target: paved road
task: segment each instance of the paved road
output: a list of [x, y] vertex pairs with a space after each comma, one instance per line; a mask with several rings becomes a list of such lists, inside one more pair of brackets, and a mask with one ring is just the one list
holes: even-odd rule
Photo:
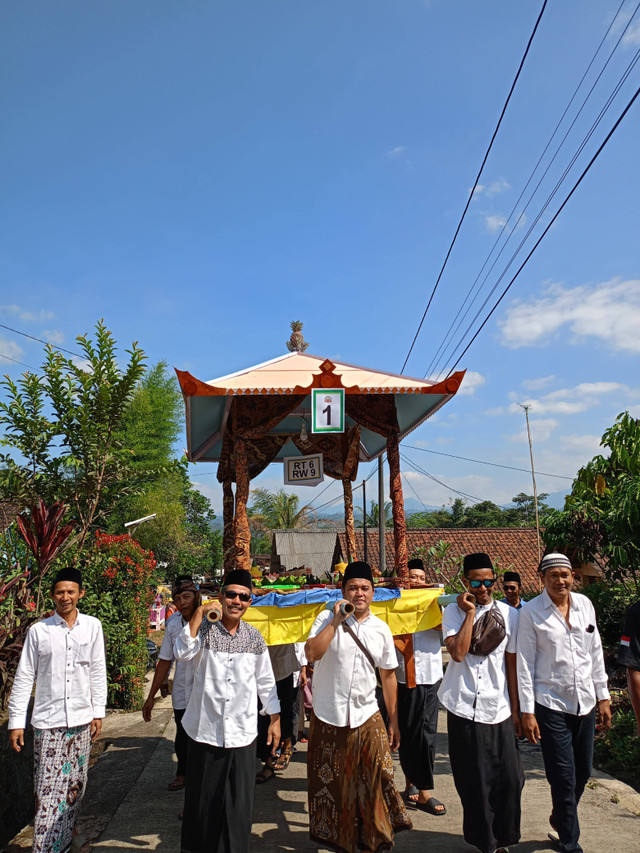
[[[139, 714], [112, 714], [107, 717], [103, 730], [107, 748], [91, 771], [80, 828], [100, 853], [128, 850], [179, 852], [180, 823], [177, 816], [182, 804], [182, 794], [168, 792], [165, 787], [175, 773], [172, 743], [175, 730], [168, 699], [157, 703], [152, 724], [144, 724]], [[257, 789], [251, 850], [257, 853], [310, 852], [319, 849], [309, 841], [306, 802], [306, 746], [302, 744], [285, 774]], [[581, 803], [582, 844], [586, 853], [638, 853], [640, 849], [640, 796], [621, 783], [601, 777], [592, 781]], [[462, 812], [449, 769], [444, 717], [441, 713], [437, 748], [436, 795], [447, 805], [448, 813], [442, 818], [411, 810], [415, 831], [399, 834], [395, 850], [401, 853], [470, 853], [473, 849], [461, 839]], [[523, 801], [522, 843], [515, 850], [519, 853], [549, 852], [553, 850], [547, 839], [550, 798], [538, 749], [527, 745], [522, 750], [526, 773]], [[27, 828], [8, 849], [13, 853], [30, 849], [30, 833]], [[399, 785], [404, 781], [396, 758], [396, 774]]]

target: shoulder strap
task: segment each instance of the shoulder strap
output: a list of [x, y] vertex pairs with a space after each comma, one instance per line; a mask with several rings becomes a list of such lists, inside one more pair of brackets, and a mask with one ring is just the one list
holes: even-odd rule
[[343, 630], [349, 634], [363, 653], [374, 670], [374, 672], [378, 669], [370, 652], [351, 628], [346, 622], [342, 623]]

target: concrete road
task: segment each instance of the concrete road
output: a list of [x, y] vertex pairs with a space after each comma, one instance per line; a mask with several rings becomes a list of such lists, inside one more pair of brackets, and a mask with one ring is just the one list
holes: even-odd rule
[[[103, 731], [107, 748], [91, 771], [80, 824], [81, 831], [101, 853], [129, 850], [179, 852], [180, 824], [178, 816], [183, 796], [165, 789], [175, 772], [172, 744], [175, 729], [168, 699], [157, 702], [152, 723], [146, 725], [139, 714], [112, 714], [107, 717]], [[257, 788], [251, 850], [260, 853], [317, 851], [318, 847], [309, 841], [306, 801], [306, 745], [300, 745], [287, 771], [276, 779]], [[640, 853], [640, 796], [627, 786], [602, 775], [597, 775], [586, 790], [580, 809], [584, 853]], [[415, 830], [398, 835], [396, 849], [400, 853], [467, 853], [474, 850], [461, 839], [462, 813], [448, 764], [445, 718], [441, 713], [437, 749], [436, 796], [446, 804], [448, 812], [444, 817], [431, 816], [415, 810], [410, 811]], [[518, 853], [551, 852], [553, 848], [547, 840], [550, 797], [538, 748], [526, 745], [521, 749], [527, 777], [523, 795], [522, 843], [513, 849]], [[7, 850], [15, 853], [30, 849], [30, 832], [27, 828]], [[397, 784], [403, 788], [403, 776], [395, 758]]]

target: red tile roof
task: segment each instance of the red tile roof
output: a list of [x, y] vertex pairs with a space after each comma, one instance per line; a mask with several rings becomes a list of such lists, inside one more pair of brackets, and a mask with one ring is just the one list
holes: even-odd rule
[[[510, 570], [519, 572], [524, 591], [539, 592], [537, 569], [538, 557], [536, 530], [532, 528], [422, 528], [407, 530], [407, 546], [409, 558], [421, 555], [415, 553], [418, 548], [428, 549], [442, 540], [451, 544], [451, 555], [456, 557], [475, 552], [485, 552], [491, 557], [494, 564], [501, 571]], [[367, 558], [373, 569], [380, 567], [378, 529], [367, 531]], [[393, 570], [394, 561], [393, 530], [387, 530], [385, 538], [386, 560], [386, 570]], [[356, 529], [356, 543], [358, 558], [363, 559], [363, 529]], [[428, 582], [440, 582], [439, 578], [432, 569], [427, 569]], [[345, 534], [340, 531], [339, 536], [343, 554], [346, 554]]]

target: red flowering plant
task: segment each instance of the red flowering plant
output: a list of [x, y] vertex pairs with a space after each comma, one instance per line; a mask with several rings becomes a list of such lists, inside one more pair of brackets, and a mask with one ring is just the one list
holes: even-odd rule
[[83, 567], [86, 592], [80, 606], [82, 611], [101, 619], [106, 643], [108, 691], [108, 705], [113, 708], [130, 710], [141, 706], [147, 658], [146, 633], [149, 617], [149, 607], [152, 600], [151, 577], [157, 565], [152, 552], [147, 551], [128, 535], [113, 535], [97, 532], [93, 546], [87, 553]]

